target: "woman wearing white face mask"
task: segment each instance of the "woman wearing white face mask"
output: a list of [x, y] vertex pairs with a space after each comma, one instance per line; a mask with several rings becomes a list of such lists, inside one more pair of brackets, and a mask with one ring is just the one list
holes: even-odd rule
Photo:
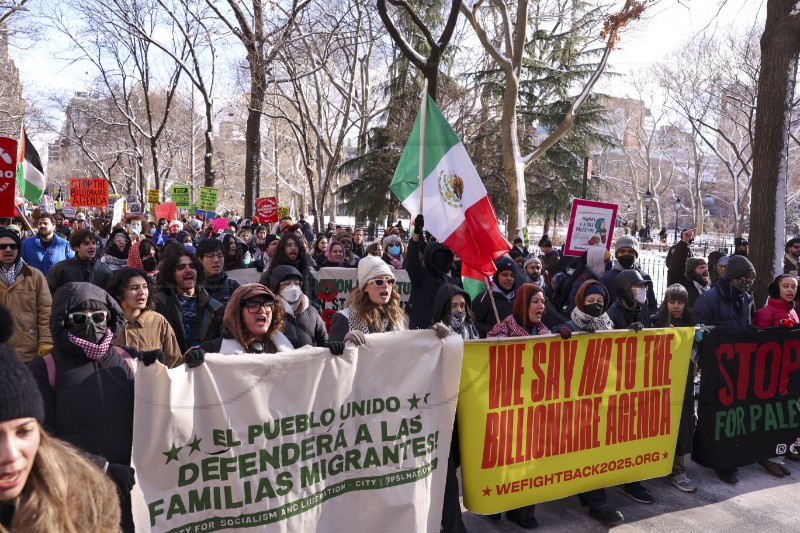
[[614, 329], [631, 329], [638, 331], [651, 325], [650, 317], [646, 305], [648, 288], [652, 282], [644, 279], [637, 270], [627, 270], [616, 276], [614, 287], [617, 299], [606, 312], [614, 325]]
[[290, 265], [281, 265], [276, 267], [270, 279], [270, 288], [272, 292], [279, 296], [284, 308], [284, 334], [290, 341], [295, 348], [308, 345], [315, 346], [325, 346], [328, 339], [327, 332], [323, 321], [316, 309], [309, 305], [309, 300], [303, 293], [303, 278], [301, 273], [295, 268]]

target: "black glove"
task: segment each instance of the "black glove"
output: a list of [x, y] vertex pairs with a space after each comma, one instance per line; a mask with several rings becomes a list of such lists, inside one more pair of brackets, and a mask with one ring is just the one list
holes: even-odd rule
[[415, 218], [414, 223], [414, 233], [421, 235], [423, 234], [424, 222], [424, 217], [422, 214], [418, 214]]
[[163, 364], [165, 363], [164, 352], [160, 349], [156, 349], [147, 351], [140, 352], [141, 359], [145, 366], [149, 366], [153, 364], [157, 361], [161, 362]]
[[129, 494], [135, 483], [135, 470], [128, 465], [116, 463], [109, 463], [107, 467], [106, 472], [111, 478], [123, 494]]
[[565, 340], [570, 338], [572, 334], [572, 332], [570, 328], [564, 325], [563, 325], [558, 328], [556, 332], [561, 336], [561, 338]]
[[586, 325], [582, 327], [582, 331], [586, 332], [591, 334], [596, 332], [596, 328], [591, 322], [586, 324]]
[[630, 329], [636, 332], [640, 332], [644, 327], [642, 323], [637, 321], [630, 324], [629, 329]]
[[345, 347], [345, 343], [340, 341], [328, 341], [325, 346], [328, 348], [333, 355], [338, 356], [342, 355], [344, 351]]
[[255, 261], [255, 267], [257, 271], [257, 272], [261, 273], [264, 271], [265, 265], [263, 259], [259, 259]]
[[190, 349], [185, 353], [184, 357], [186, 365], [191, 368], [194, 368], [204, 363], [205, 357], [205, 351], [199, 347], [195, 347]]

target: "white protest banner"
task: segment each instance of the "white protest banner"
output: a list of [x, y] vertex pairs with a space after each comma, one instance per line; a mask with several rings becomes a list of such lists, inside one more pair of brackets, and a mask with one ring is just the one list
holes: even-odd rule
[[138, 474], [133, 506], [137, 532], [218, 531], [222, 530], [288, 532], [426, 532], [439, 530], [448, 457], [459, 384], [463, 342], [456, 334], [439, 341], [431, 330], [367, 335], [367, 343], [336, 358], [326, 349], [310, 348], [270, 355], [206, 355], [206, 363], [192, 370], [184, 365], [170, 370], [160, 364], [137, 368], [133, 450], [133, 466]]

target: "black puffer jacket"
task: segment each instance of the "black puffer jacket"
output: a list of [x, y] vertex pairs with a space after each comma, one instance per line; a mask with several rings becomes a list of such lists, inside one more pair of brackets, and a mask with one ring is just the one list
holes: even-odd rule
[[203, 286], [210, 297], [218, 301], [225, 306], [233, 293], [241, 284], [237, 281], [229, 278], [227, 274], [224, 271], [215, 276], [206, 276]]
[[65, 284], [54, 295], [50, 326], [55, 346], [52, 353], [55, 364], [55, 387], [50, 386], [46, 365], [42, 358], [36, 358], [29, 365], [44, 399], [45, 409], [45, 427], [52, 435], [70, 442], [88, 453], [111, 463], [129, 464], [131, 457], [133, 422], [134, 386], [132, 370], [114, 346], [113, 341], [105, 356], [95, 362], [86, 357], [83, 350], [69, 341], [64, 324], [67, 314], [91, 301], [103, 303], [110, 311], [108, 322], [115, 340], [122, 328], [125, 317], [114, 299], [103, 290], [93, 284], [77, 282]]
[[408, 273], [411, 284], [411, 292], [408, 304], [409, 329], [428, 329], [433, 323], [433, 312], [435, 300], [440, 287], [446, 283], [456, 284], [451, 277], [438, 271], [431, 266], [434, 262], [433, 258], [437, 254], [444, 254], [448, 272], [453, 262], [454, 254], [449, 248], [438, 242], [429, 243], [425, 246], [424, 255], [425, 265], [420, 260], [420, 241], [409, 240], [404, 266]]
[[54, 294], [56, 290], [66, 283], [75, 282], [85, 282], [93, 284], [101, 288], [105, 289], [112, 273], [109, 267], [103, 262], [97, 259], [87, 260], [75, 257], [56, 263], [47, 275], [47, 281], [51, 294]]

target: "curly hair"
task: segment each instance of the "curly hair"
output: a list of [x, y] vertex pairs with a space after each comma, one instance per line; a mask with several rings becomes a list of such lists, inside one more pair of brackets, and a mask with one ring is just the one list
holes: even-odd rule
[[105, 290], [121, 305], [125, 297], [125, 292], [131, 280], [136, 277], [140, 277], [144, 279], [147, 285], [148, 291], [148, 298], [145, 308], [151, 310], [155, 309], [155, 304], [153, 299], [154, 289], [152, 282], [148, 274], [142, 269], [131, 267], [123, 267], [114, 272], [108, 282]]
[[89, 240], [94, 241], [92, 242], [97, 243], [97, 237], [93, 230], [86, 228], [72, 232], [68, 241], [70, 246], [73, 250], [77, 250], [84, 241]]
[[270, 272], [276, 267], [283, 264], [290, 264], [292, 263], [285, 251], [288, 241], [294, 241], [297, 245], [299, 249], [298, 258], [301, 268], [298, 270], [308, 269], [310, 263], [304, 242], [299, 236], [291, 233], [286, 233], [281, 238], [272, 261], [269, 268]]
[[[77, 533], [91, 531], [118, 531], [120, 521], [120, 508], [117, 490], [110, 478], [72, 446], [57, 439], [52, 438], [39, 426], [40, 444], [25, 487], [18, 500], [11, 524], [11, 531], [23, 531], [31, 533]], [[0, 524], [0, 532], [6, 533], [6, 529]]]
[[171, 292], [175, 290], [175, 273], [182, 257], [190, 257], [197, 271], [196, 285], [199, 286], [204, 283], [204, 269], [202, 263], [196, 255], [178, 243], [181, 250], [176, 249], [174, 252], [164, 254], [159, 269], [158, 282], [157, 291], [165, 290]]
[[[371, 333], [378, 333], [386, 331], [401, 330], [407, 330], [407, 319], [403, 310], [400, 306], [400, 296], [396, 290], [392, 290], [388, 304], [377, 304], [371, 301], [365, 287], [352, 292], [348, 297], [348, 303], [351, 313], [355, 313], [356, 320], [367, 325]], [[386, 329], [382, 322], [387, 320]]]

